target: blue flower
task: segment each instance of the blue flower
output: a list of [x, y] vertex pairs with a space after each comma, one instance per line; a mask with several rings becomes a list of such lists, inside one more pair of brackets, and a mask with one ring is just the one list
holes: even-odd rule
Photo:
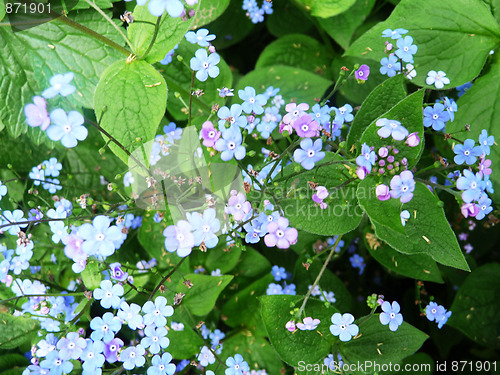
[[122, 239], [122, 233], [119, 227], [114, 225], [110, 226], [111, 221], [107, 216], [100, 215], [93, 219], [92, 224], [88, 223], [81, 225], [78, 229], [78, 235], [85, 240], [81, 247], [84, 252], [89, 255], [96, 255], [104, 257], [112, 255], [115, 251]]
[[167, 65], [171, 63], [173, 59], [173, 54], [174, 56], [175, 51], [178, 47], [178, 43], [175, 47], [168, 52], [167, 53], [163, 59], [158, 62], [163, 65]]
[[359, 274], [360, 276], [363, 272], [366, 265], [365, 265], [363, 257], [357, 254], [353, 254], [349, 259], [353, 268], [359, 268]]
[[262, 5], [262, 9], [265, 13], [266, 14], [271, 14], [273, 13], [272, 2], [268, 1], [264, 1]]
[[271, 272], [276, 282], [277, 281], [285, 280], [288, 278], [284, 267], [279, 267], [276, 265], [275, 264], [272, 268]]
[[247, 372], [249, 372], [249, 366], [247, 362], [243, 360], [243, 357], [239, 354], [235, 354], [234, 357], [228, 357], [226, 361], [226, 365], [229, 367], [225, 370], [225, 375], [242, 375]]
[[343, 124], [345, 122], [350, 122], [355, 118], [352, 114], [353, 108], [350, 104], [346, 104], [343, 106], [338, 108], [332, 107], [336, 114], [335, 121], [339, 122]]
[[139, 344], [135, 346], [129, 347], [123, 350], [120, 354], [120, 359], [123, 363], [123, 368], [127, 370], [131, 370], [137, 367], [141, 367], [145, 364], [145, 360], [144, 356], [145, 354], [145, 350], [143, 346]]
[[184, 6], [180, 0], [151, 0], [148, 5], [148, 9], [152, 15], [157, 17], [162, 16], [166, 9], [168, 14], [172, 17], [177, 17], [181, 16], [184, 11]]
[[269, 100], [271, 98], [275, 96], [279, 93], [280, 89], [281, 88], [274, 88], [273, 86], [269, 86], [266, 90], [263, 95]]
[[468, 166], [476, 163], [478, 157], [482, 154], [482, 150], [481, 146], [475, 146], [475, 141], [472, 139], [466, 139], [463, 144], [456, 144], [453, 149], [453, 150], [456, 155], [454, 158], [455, 163], [459, 165], [463, 164], [465, 162]]
[[462, 197], [465, 203], [470, 203], [474, 200], [478, 200], [484, 190], [485, 184], [482, 179], [481, 175], [478, 173], [475, 174], [467, 169], [463, 170], [464, 176], [459, 177], [456, 183], [456, 185], [459, 190], [463, 190]]
[[296, 286], [297, 285], [293, 284], [286, 285], [286, 282], [285, 285], [283, 289], [283, 294], [290, 295], [296, 295]]
[[208, 43], [216, 38], [216, 36], [212, 34], [209, 35], [209, 31], [205, 28], [201, 28], [196, 31], [197, 32], [191, 31], [187, 32], [185, 36], [186, 40], [193, 44], [197, 44], [201, 47], [209, 47], [210, 43]]
[[382, 37], [389, 37], [393, 39], [399, 39], [403, 37], [401, 36], [409, 32], [408, 31], [408, 30], [401, 28], [399, 28], [394, 30], [388, 29], [387, 29], [382, 32]]
[[58, 179], [51, 179], [47, 178], [42, 184], [43, 188], [49, 191], [50, 194], [53, 194], [57, 191], [62, 189], [62, 187], [60, 184], [59, 186], [60, 182]]
[[120, 306], [122, 300], [121, 296], [123, 296], [124, 292], [123, 286], [119, 284], [113, 285], [110, 280], [103, 280], [100, 284], [100, 288], [96, 289], [93, 294], [96, 300], [101, 300], [100, 303], [102, 307], [107, 309], [112, 307], [116, 309]]
[[480, 135], [479, 136], [479, 143], [482, 150], [482, 153], [486, 155], [490, 155], [490, 146], [493, 146], [495, 142], [494, 135], [488, 136], [488, 133], [486, 129], [483, 129]]
[[383, 311], [379, 316], [379, 321], [380, 319], [381, 324], [385, 325], [389, 324], [389, 329], [392, 331], [396, 331], [401, 324], [402, 324], [403, 320], [402, 314], [398, 312], [400, 312], [400, 305], [395, 301], [392, 302], [392, 306], [388, 301], [384, 301], [381, 306]]
[[413, 197], [413, 192], [415, 189], [415, 183], [412, 171], [407, 170], [398, 175], [394, 176], [391, 180], [390, 184], [391, 188], [390, 193], [392, 198], [400, 198], [401, 203], [408, 203]]
[[57, 108], [50, 113], [50, 116], [52, 123], [47, 130], [47, 136], [54, 141], [61, 141], [64, 147], [70, 148], [74, 147], [78, 144], [77, 140], [82, 141], [86, 139], [88, 134], [87, 127], [83, 126], [84, 120], [83, 116], [78, 111], [70, 111], [67, 115], [64, 110]]
[[380, 73], [383, 75], [388, 75], [388, 77], [394, 77], [396, 74], [396, 72], [401, 70], [401, 64], [398, 60], [396, 56], [392, 55], [391, 54], [388, 58], [386, 57], [382, 58], [381, 61]]
[[203, 346], [203, 347], [197, 357], [197, 359], [199, 362], [201, 366], [205, 367], [211, 364], [215, 363], [215, 357], [211, 350], [206, 346]]
[[444, 106], [445, 106], [450, 118], [450, 121], [454, 122], [454, 114], [457, 110], [458, 109], [457, 104], [452, 98], [444, 97]]
[[266, 293], [268, 295], [279, 295], [284, 294], [283, 292], [283, 288], [281, 285], [273, 283], [270, 283], [267, 288]]
[[101, 341], [94, 341], [90, 339], [86, 339], [87, 344], [85, 348], [82, 353], [81, 358], [83, 362], [82, 366], [85, 371], [90, 374], [94, 374], [98, 373], [98, 369], [102, 367], [105, 361], [105, 358], [103, 354], [104, 348], [104, 343]]
[[264, 112], [263, 106], [267, 103], [267, 97], [262, 94], [256, 95], [255, 88], [248, 86], [243, 90], [239, 89], [238, 96], [244, 101], [242, 104], [242, 108], [245, 113], [251, 114], [252, 112], [258, 115]]
[[464, 84], [456, 87], [456, 89], [458, 92], [458, 94], [457, 94], [459, 98], [467, 92], [473, 85], [471, 82], [468, 82]]
[[162, 296], [157, 296], [154, 302], [148, 300], [144, 305], [142, 310], [145, 314], [144, 319], [144, 323], [146, 326], [154, 324], [158, 327], [166, 325], [167, 321], [166, 317], [172, 316], [174, 311], [172, 307], [167, 304], [167, 299]]
[[174, 144], [176, 140], [180, 140], [182, 137], [183, 130], [182, 128], [178, 128], [176, 124], [174, 122], [170, 122], [169, 124], [164, 126], [163, 129], [165, 135], [164, 137], [166, 141], [172, 144]]
[[264, 14], [265, 12], [263, 8], [260, 8], [256, 7], [249, 10], [248, 15], [253, 23], [256, 24], [264, 21]]
[[349, 313], [346, 313], [342, 315], [339, 313], [334, 313], [331, 318], [331, 322], [333, 323], [330, 327], [330, 332], [335, 336], [339, 336], [341, 342], [345, 342], [350, 341], [352, 337], [357, 335], [359, 332], [359, 327], [355, 324], [353, 324], [354, 320], [355, 320], [353, 315]]
[[216, 53], [211, 53], [208, 57], [207, 52], [204, 48], [200, 48], [195, 52], [195, 56], [190, 61], [190, 68], [196, 72], [196, 77], [198, 80], [203, 82], [207, 80], [208, 76], [212, 78], [216, 78], [219, 74], [220, 71], [217, 65], [220, 61], [220, 56]]
[[387, 138], [391, 135], [393, 139], [400, 141], [407, 137], [409, 133], [407, 129], [403, 126], [402, 126], [400, 122], [395, 120], [390, 120], [386, 118], [381, 118], [376, 121], [376, 126], [380, 127], [377, 132], [378, 135], [383, 138]]
[[321, 160], [325, 157], [325, 152], [321, 151], [322, 149], [322, 140], [318, 139], [313, 143], [310, 138], [305, 138], [300, 143], [300, 149], [296, 149], [293, 155], [294, 161], [301, 164], [306, 170], [310, 170], [314, 167], [315, 163]]
[[62, 168], [62, 164], [54, 157], [53, 157], [48, 160], [45, 160], [42, 164], [45, 168], [45, 176], [47, 176], [58, 177]]
[[33, 180], [34, 185], [38, 186], [42, 183], [41, 182], [45, 180], [45, 173], [44, 169], [39, 168], [36, 166], [35, 166], [29, 174], [29, 178]]
[[42, 92], [42, 96], [47, 99], [53, 98], [59, 94], [65, 97], [76, 91], [76, 87], [70, 84], [74, 77], [74, 74], [71, 72], [64, 74], [57, 74], [52, 77], [49, 82], [51, 86]]
[[438, 319], [436, 319], [436, 320], [438, 324], [438, 328], [441, 329], [445, 323], [446, 323], [448, 319], [452, 314], [452, 312], [451, 311], [447, 311]]
[[2, 197], [6, 195], [8, 191], [7, 188], [6, 184], [5, 186], [0, 180], [0, 199], [1, 201]]
[[477, 205], [479, 208], [479, 212], [476, 216], [476, 220], [481, 220], [493, 210], [492, 205], [491, 207], [492, 201], [492, 200], [488, 198], [487, 194], [482, 194], [478, 201]]
[[152, 354], [158, 354], [161, 349], [165, 349], [169, 346], [170, 340], [166, 337], [167, 333], [167, 329], [163, 326], [156, 327], [155, 325], [148, 325], [144, 330], [145, 336], [141, 341], [141, 345], [145, 348], [149, 348], [149, 352]]
[[40, 363], [40, 368], [50, 370], [50, 375], [61, 375], [64, 373], [69, 374], [73, 368], [73, 364], [69, 360], [65, 360], [60, 357], [60, 353], [56, 349], [47, 354], [46, 359]]
[[134, 303], [129, 304], [124, 301], [120, 304], [120, 309], [118, 310], [117, 315], [122, 321], [127, 323], [130, 329], [135, 330], [143, 325], [143, 318], [141, 314], [140, 315], [141, 307]]
[[423, 112], [424, 117], [423, 122], [425, 127], [430, 127], [431, 125], [433, 129], [437, 131], [444, 129], [446, 123], [450, 118], [450, 113], [446, 111], [444, 105], [440, 103], [436, 103], [433, 107], [429, 106], [426, 107]]
[[226, 106], [221, 107], [218, 111], [217, 115], [220, 119], [218, 122], [219, 126], [219, 130], [224, 131], [226, 122], [231, 126], [235, 124], [241, 128], [245, 128], [247, 125], [247, 120], [246, 116], [242, 115], [242, 108], [240, 104], [233, 104], [230, 109]]
[[60, 339], [57, 344], [57, 349], [60, 350], [59, 354], [61, 359], [65, 360], [74, 359], [79, 359], [84, 349], [87, 345], [87, 343], [84, 338], [80, 337], [80, 335], [76, 332], [69, 332], [67, 336]]
[[437, 321], [441, 320], [442, 316], [445, 314], [446, 310], [443, 306], [439, 305], [435, 302], [430, 302], [428, 306], [426, 306], [425, 310], [426, 316], [429, 321]]
[[[330, 115], [331, 109], [328, 105], [320, 106], [319, 104], [315, 104], [312, 108], [313, 116], [312, 116], [319, 124], [324, 126], [325, 124], [329, 122], [331, 117]], [[352, 108], [351, 106], [351, 110], [352, 112]]]
[[407, 221], [409, 220], [410, 216], [410, 212], [407, 210], [405, 210], [401, 212], [400, 215], [402, 226], [405, 226]]
[[413, 44], [413, 39], [411, 36], [407, 36], [403, 38], [398, 38], [397, 43], [398, 50], [395, 51], [395, 54], [403, 61], [409, 63], [413, 63], [413, 56], [417, 51], [418, 47], [417, 46]]
[[173, 375], [176, 370], [176, 365], [171, 363], [172, 359], [172, 355], [168, 352], [161, 355], [163, 356], [155, 355], [152, 358], [152, 364], [147, 371], [147, 375]]
[[193, 234], [194, 238], [194, 245], [199, 246], [203, 241], [207, 248], [212, 248], [216, 246], [219, 240], [216, 234], [220, 229], [220, 221], [216, 217], [216, 213], [215, 209], [206, 209], [202, 215], [196, 212], [191, 214], [192, 213], [187, 213], [187, 217], [192, 227]]
[[371, 150], [369, 146], [365, 143], [362, 145], [361, 154], [356, 159], [357, 166], [364, 167], [367, 169], [368, 173], [371, 172], [372, 166], [373, 165], [375, 165], [376, 157], [376, 156], [375, 152]]
[[12, 224], [8, 227], [8, 233], [12, 235], [17, 236], [18, 232], [22, 229], [20, 228], [26, 228], [28, 224], [19, 224], [17, 225], [14, 223], [26, 221], [25, 217], [24, 219], [24, 214], [22, 210], [17, 209], [12, 212], [7, 210], [3, 211], [3, 216], [6, 220], [1, 224]]
[[224, 339], [225, 337], [225, 335], [221, 330], [217, 329], [215, 331], [209, 334], [209, 336], [212, 345], [216, 345], [219, 344], [220, 340]]
[[221, 159], [224, 161], [228, 161], [234, 158], [237, 160], [242, 160], [246, 154], [246, 150], [244, 146], [242, 146], [242, 137], [240, 129], [236, 127], [232, 127], [223, 131], [222, 132], [222, 137], [217, 140], [214, 147], [217, 151], [221, 151]]

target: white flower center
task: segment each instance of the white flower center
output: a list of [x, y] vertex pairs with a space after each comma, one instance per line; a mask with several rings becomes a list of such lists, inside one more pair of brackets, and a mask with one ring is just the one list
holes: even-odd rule
[[432, 116], [434, 120], [437, 120], [439, 116], [437, 114], [433, 114], [433, 116]]
[[130, 355], [130, 357], [134, 358], [135, 356], [135, 352], [131, 352]]
[[298, 111], [297, 109], [293, 111], [292, 114], [294, 117], [298, 116], [299, 114], [299, 109]]
[[256, 103], [255, 102], [255, 97], [254, 99], [253, 97], [249, 99], [249, 102], [252, 104]]
[[65, 133], [69, 133], [71, 130], [71, 126], [69, 125], [65, 125], [63, 128]]
[[236, 146], [237, 145], [233, 142], [229, 142], [228, 144], [228, 148], [231, 150], [234, 150]]
[[177, 237], [176, 237], [179, 242], [182, 242], [184, 239], [184, 235], [181, 233], [177, 234]]
[[392, 68], [392, 64], [390, 63], [388, 63], [387, 66], [388, 69], [391, 69]]
[[315, 151], [313, 150], [309, 150], [307, 154], [309, 158], [310, 157], [313, 157], [315, 155]]
[[209, 65], [208, 62], [204, 62], [202, 65], [204, 69], [208, 69]]
[[210, 230], [210, 226], [208, 225], [204, 225], [202, 229], [204, 233], [205, 232], [209, 232]]
[[239, 203], [235, 205], [235, 208], [239, 210], [240, 209], [242, 208], [242, 205]]
[[309, 128], [309, 126], [305, 124], [303, 126], [302, 124], [302, 128], [301, 126], [302, 131], [306, 132]]
[[96, 238], [97, 241], [103, 241], [105, 237], [105, 235], [101, 233], [100, 233], [98, 234], [97, 234], [95, 238]]
[[277, 230], [276, 233], [277, 236], [280, 237], [280, 238], [284, 236], [284, 232], [281, 230]]
[[215, 131], [210, 131], [208, 135], [210, 137], [208, 138], [213, 138], [215, 135]]
[[391, 313], [390, 315], [391, 319], [394, 319], [396, 315], [395, 313]]
[[465, 150], [464, 153], [465, 156], [467, 156], [471, 153], [470, 152], [469, 150]]
[[359, 76], [363, 76], [364, 75], [363, 71], [359, 71], [358, 74]]
[[477, 186], [476, 182], [472, 182], [470, 186], [472, 188], [470, 189], [475, 189]]

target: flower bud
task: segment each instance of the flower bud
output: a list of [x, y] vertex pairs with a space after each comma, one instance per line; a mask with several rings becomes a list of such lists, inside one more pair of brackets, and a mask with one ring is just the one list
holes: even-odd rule
[[381, 184], [376, 187], [376, 194], [377, 198], [381, 201], [385, 201], [390, 199], [390, 191], [388, 186], [383, 184]]
[[409, 134], [405, 142], [409, 147], [415, 147], [419, 145], [420, 141], [420, 139], [417, 132], [415, 132], [410, 134]]
[[479, 208], [476, 204], [472, 203], [464, 203], [461, 207], [461, 211], [463, 216], [466, 218], [469, 216], [474, 217], [479, 213]]
[[389, 150], [388, 152], [388, 148], [384, 147], [381, 147], [378, 151], [378, 155], [383, 158], [387, 157]]
[[288, 321], [285, 326], [285, 327], [288, 331], [293, 332], [296, 330], [295, 322], [293, 321]]
[[358, 167], [356, 171], [356, 175], [362, 180], [366, 177], [367, 171], [368, 170], [364, 167]]

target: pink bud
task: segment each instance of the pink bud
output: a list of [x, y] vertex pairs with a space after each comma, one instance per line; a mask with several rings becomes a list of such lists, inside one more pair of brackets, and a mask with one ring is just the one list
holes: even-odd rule
[[288, 321], [286, 324], [285, 328], [291, 332], [294, 332], [296, 329], [295, 322], [293, 321]]
[[389, 187], [387, 185], [381, 184], [376, 187], [376, 194], [377, 198], [381, 201], [385, 201], [391, 199]]
[[388, 157], [387, 160], [389, 163], [395, 162], [393, 161], [395, 160], [394, 155], [393, 157], [392, 155]]
[[385, 147], [381, 147], [378, 151], [378, 155], [383, 158], [385, 158], [388, 154], [388, 149]]
[[479, 213], [479, 208], [476, 204], [472, 203], [464, 203], [461, 208], [462, 215], [466, 218], [469, 216], [474, 217]]
[[367, 171], [365, 167], [358, 167], [356, 171], [357, 176], [362, 180], [366, 177]]
[[384, 165], [386, 164], [385, 160], [382, 159], [378, 161], [380, 162], [378, 163], [380, 167], [386, 166]]
[[405, 142], [409, 147], [415, 147], [419, 145], [420, 141], [420, 139], [417, 132], [415, 132], [410, 134], [409, 134]]
[[392, 43], [388, 43], [386, 46], [386, 50], [389, 51], [390, 51], [394, 48], [393, 47]]
[[316, 189], [316, 195], [322, 200], [328, 197], [329, 193], [326, 187], [322, 186], [318, 186]]
[[214, 53], [216, 50], [214, 46], [212, 45], [210, 45], [208, 50], [209, 50], [210, 53]]

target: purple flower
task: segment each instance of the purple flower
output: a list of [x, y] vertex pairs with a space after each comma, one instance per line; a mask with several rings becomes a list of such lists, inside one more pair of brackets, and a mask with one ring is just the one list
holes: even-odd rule
[[82, 225], [78, 228], [78, 235], [85, 240], [81, 247], [84, 252], [89, 255], [95, 255], [105, 257], [112, 255], [117, 247], [121, 244], [122, 238], [122, 233], [119, 227], [114, 225], [110, 226], [111, 220], [107, 217], [102, 215], [94, 218], [91, 225], [89, 222]]
[[303, 319], [303, 323], [297, 323], [296, 326], [298, 329], [303, 330], [314, 330], [320, 324], [320, 320], [318, 319], [314, 319], [311, 317], [307, 317]]
[[478, 200], [480, 196], [484, 189], [484, 183], [482, 179], [482, 176], [478, 173], [475, 174], [467, 169], [463, 170], [464, 176], [459, 177], [456, 183], [457, 188], [460, 190], [464, 190], [462, 194], [462, 198], [466, 203], [470, 203], [474, 200]]
[[402, 314], [398, 312], [400, 312], [400, 305], [396, 301], [392, 302], [392, 306], [388, 301], [383, 301], [382, 308], [383, 312], [379, 314], [379, 319], [381, 324], [385, 325], [389, 324], [389, 329], [392, 331], [396, 331], [401, 324], [402, 324], [403, 320]]
[[420, 143], [420, 139], [417, 132], [415, 132], [408, 135], [406, 140], [405, 143], [410, 147], [415, 147], [419, 145]]
[[29, 103], [24, 107], [24, 111], [28, 125], [32, 127], [36, 127], [41, 126], [41, 130], [45, 131], [50, 124], [50, 120], [49, 115], [46, 108], [47, 103], [45, 99], [39, 96], [33, 96], [33, 103], [35, 104]]
[[113, 285], [110, 280], [103, 280], [100, 284], [100, 288], [96, 289], [93, 294], [96, 300], [101, 300], [100, 303], [102, 307], [107, 309], [111, 307], [115, 308], [115, 309], [119, 307], [121, 303], [121, 297], [124, 293], [123, 285], [117, 284]]
[[315, 121], [313, 121], [310, 115], [304, 114], [293, 122], [293, 127], [296, 131], [298, 136], [304, 138], [314, 137], [319, 135], [319, 124]]
[[453, 150], [456, 155], [454, 158], [455, 163], [460, 165], [465, 162], [468, 166], [476, 163], [478, 157], [482, 154], [482, 150], [480, 146], [475, 146], [475, 141], [472, 139], [466, 139], [463, 144], [456, 144], [453, 149]]
[[69, 84], [73, 79], [75, 75], [71, 72], [61, 75], [63, 74], [57, 74], [52, 77], [49, 82], [51, 86], [42, 92], [42, 96], [47, 99], [53, 98], [59, 94], [62, 96], [67, 96], [71, 94], [76, 90], [75, 86]]
[[242, 193], [237, 193], [235, 190], [231, 191], [231, 196], [228, 201], [227, 206], [225, 209], [225, 212], [233, 216], [235, 221], [241, 221], [247, 213], [248, 214], [251, 210], [251, 204], [246, 199], [245, 195]]
[[294, 321], [288, 321], [285, 326], [285, 327], [288, 331], [293, 332], [296, 330], [296, 326]]
[[119, 351], [122, 346], [123, 348], [124, 342], [119, 338], [113, 338], [112, 340], [106, 343], [105, 342], [104, 353], [107, 362], [112, 363], [118, 361], [118, 351]]
[[356, 162], [358, 166], [363, 167], [366, 169], [367, 173], [371, 173], [372, 165], [375, 165], [376, 157], [376, 155], [366, 143], [362, 144], [361, 154], [356, 158]]
[[114, 279], [122, 282], [126, 280], [128, 277], [128, 273], [124, 272], [121, 268], [121, 264], [117, 262], [110, 264], [111, 276]]
[[390, 120], [386, 118], [381, 118], [376, 121], [376, 126], [381, 127], [377, 132], [378, 135], [383, 138], [387, 138], [391, 136], [396, 140], [401, 141], [408, 136], [409, 132], [406, 128], [402, 126], [400, 122], [395, 120]]
[[62, 145], [68, 148], [73, 148], [78, 144], [77, 140], [82, 141], [86, 139], [88, 134], [87, 127], [83, 126], [84, 120], [83, 116], [78, 111], [70, 111], [68, 114], [63, 110], [59, 108], [51, 112], [50, 116], [52, 123], [47, 130], [47, 136], [54, 141], [61, 141]]
[[390, 193], [392, 198], [400, 198], [401, 203], [407, 203], [412, 199], [415, 188], [415, 183], [412, 172], [407, 170], [402, 172], [401, 174], [393, 177], [390, 183], [391, 189]]
[[145, 350], [143, 346], [139, 344], [139, 345], [126, 348], [126, 349], [121, 352], [119, 358], [123, 365], [124, 369], [128, 370], [132, 370], [136, 367], [140, 367], [145, 364], [145, 360], [144, 356], [145, 354]]
[[176, 225], [171, 225], [166, 228], [163, 233], [165, 237], [165, 247], [167, 251], [172, 252], [177, 251], [177, 255], [181, 257], [185, 257], [190, 254], [192, 249], [194, 245], [194, 239], [193, 235], [191, 231], [191, 224], [184, 220], [179, 220]]
[[208, 76], [212, 78], [216, 78], [219, 74], [220, 71], [217, 65], [220, 61], [220, 56], [216, 53], [211, 53], [208, 57], [207, 52], [204, 48], [200, 48], [195, 52], [195, 56], [190, 61], [190, 68], [196, 72], [196, 77], [198, 80], [203, 82], [207, 80]]
[[80, 335], [76, 332], [70, 332], [64, 337], [59, 340], [57, 344], [57, 348], [60, 352], [59, 351], [60, 358], [64, 360], [73, 359], [75, 360], [79, 358], [87, 344], [84, 338], [80, 337]]
[[272, 247], [276, 246], [281, 249], [286, 249], [297, 242], [298, 233], [295, 228], [289, 227], [289, 220], [283, 217], [279, 217], [276, 221], [273, 221], [268, 224], [267, 227], [268, 234], [264, 237], [264, 241], [267, 247]]
[[391, 198], [390, 191], [388, 186], [383, 184], [381, 184], [376, 187], [376, 194], [377, 198], [381, 201], [385, 201], [390, 199]]
[[365, 81], [367, 80], [370, 73], [370, 69], [368, 65], [362, 64], [359, 69], [354, 72], [356, 80]]
[[325, 152], [322, 152], [322, 140], [318, 139], [313, 143], [310, 138], [306, 138], [300, 142], [300, 149], [295, 149], [293, 157], [295, 162], [300, 163], [305, 170], [310, 170], [314, 167], [315, 163], [321, 160], [325, 157]]
[[213, 123], [211, 121], [207, 121], [203, 123], [201, 131], [201, 136], [203, 139], [203, 145], [207, 147], [214, 147], [214, 146], [216, 142], [220, 137], [221, 136], [221, 132], [216, 130], [214, 127]]
[[329, 194], [329, 193], [326, 187], [322, 186], [318, 186], [316, 189], [316, 193], [313, 194], [312, 199], [314, 202], [319, 204], [321, 209], [326, 209], [327, 205], [323, 200], [327, 198]]
[[492, 163], [492, 161], [488, 159], [481, 159], [480, 163], [479, 164], [479, 171], [480, 175], [489, 175], [493, 172], [492, 171], [490, 167]]

